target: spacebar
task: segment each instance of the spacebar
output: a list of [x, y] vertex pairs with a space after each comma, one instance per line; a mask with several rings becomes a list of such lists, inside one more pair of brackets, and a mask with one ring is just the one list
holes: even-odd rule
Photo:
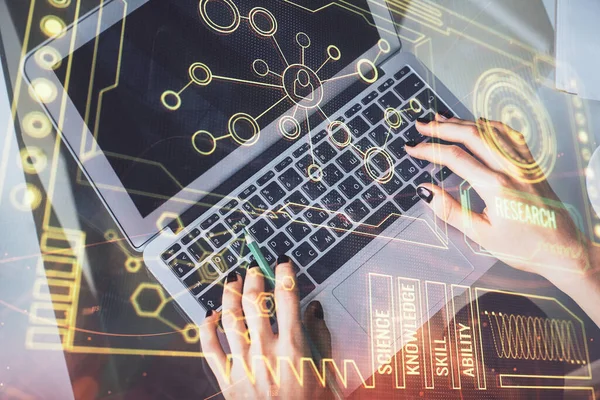
[[322, 283], [353, 257], [356, 254], [366, 246], [400, 217], [401, 213], [399, 209], [390, 202], [384, 205], [358, 227], [356, 231], [348, 235], [314, 264], [308, 268], [307, 272], [318, 284]]

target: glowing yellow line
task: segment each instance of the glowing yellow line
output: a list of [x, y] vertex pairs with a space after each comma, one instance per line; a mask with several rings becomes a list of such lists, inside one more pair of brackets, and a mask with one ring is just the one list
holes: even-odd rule
[[315, 162], [314, 149], [313, 144], [311, 138], [311, 129], [309, 119], [308, 109], [305, 109], [306, 120], [307, 124], [308, 133], [306, 137], [307, 137], [311, 153], [312, 161], [314, 164]]
[[373, 61], [374, 64], [376, 64], [378, 60], [382, 53], [382, 51], [380, 50], [377, 55]]
[[191, 79], [190, 82], [189, 82], [179, 91], [176, 93], [179, 95], [190, 86], [193, 82]]
[[319, 105], [318, 107], [317, 105], [317, 108], [321, 114], [325, 117], [328, 122], [331, 123], [331, 120], [330, 119], [324, 112]]
[[223, 135], [223, 136], [213, 139], [216, 141], [218, 141], [232, 136], [231, 135], [230, 133], [226, 135]]
[[322, 81], [323, 83], [332, 81], [336, 80], [350, 77], [358, 75], [358, 72], [355, 72], [350, 74], [335, 77], [325, 80]]
[[283, 78], [283, 76], [273, 71], [269, 70], [269, 74], [270, 73], [280, 78]]
[[326, 65], [329, 60], [331, 60], [331, 58], [329, 55], [327, 58], [315, 72], [317, 75], [319, 71]]
[[357, 147], [352, 143], [350, 143], [350, 147], [351, 146], [363, 156], [364, 159], [365, 153], [363, 152]]
[[255, 121], [259, 119], [274, 108], [283, 101], [289, 97], [285, 96], [279, 100], [274, 104], [267, 109], [262, 113], [259, 116], [255, 117]]
[[275, 44], [280, 53], [284, 60], [286, 65], [288, 66], [290, 65], [281, 48], [275, 36], [273, 35], [272, 37]]
[[276, 88], [281, 89], [285, 88], [283, 86], [253, 81], [235, 78], [225, 77], [223, 76], [213, 75], [213, 79], [217, 79], [222, 80], [236, 82], [246, 84], [262, 86]]

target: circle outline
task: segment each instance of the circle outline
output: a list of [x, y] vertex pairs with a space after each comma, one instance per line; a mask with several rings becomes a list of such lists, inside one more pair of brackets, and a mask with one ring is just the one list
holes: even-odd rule
[[[278, 125], [281, 135], [286, 139], [291, 140], [295, 140], [300, 136], [301, 132], [301, 127], [299, 123], [294, 117], [290, 116], [283, 116], [283, 117], [279, 119]], [[286, 130], [284, 128], [284, 123], [286, 123], [287, 122], [291, 122], [294, 126], [295, 130], [293, 135], [288, 135]]]
[[[390, 154], [384, 149], [380, 147], [372, 147], [366, 151], [364, 156], [363, 163], [365, 167], [366, 171], [373, 180], [379, 183], [384, 184], [390, 182], [394, 175], [394, 164]], [[387, 161], [389, 165], [387, 172], [387, 174], [382, 177], [376, 177], [372, 171], [372, 167], [369, 162], [369, 159], [373, 157], [375, 152], [383, 154]]]
[[[330, 122], [327, 126], [326, 130], [329, 138], [331, 142], [335, 145], [340, 148], [344, 148], [350, 145], [352, 139], [351, 132], [348, 126], [344, 122], [337, 120]], [[344, 129], [347, 134], [347, 140], [343, 142], [338, 142], [333, 136], [334, 132], [332, 131], [338, 126], [342, 129]]]
[[[248, 18], [250, 25], [255, 32], [261, 36], [266, 37], [270, 37], [274, 36], [278, 29], [278, 24], [276, 19], [274, 15], [268, 10], [262, 7], [256, 7], [251, 9], [249, 13]], [[272, 26], [270, 30], [266, 31], [262, 30], [256, 23], [254, 19], [256, 15], [260, 15], [267, 16], [268, 20], [269, 18]]]
[[[199, 130], [193, 134], [191, 139], [192, 143], [193, 146], [196, 151], [202, 155], [207, 156], [213, 154], [216, 149], [217, 145], [215, 136], [211, 133], [207, 131], [203, 130]], [[201, 134], [205, 134], [209, 136], [212, 139], [213, 145], [212, 149], [209, 151], [202, 151], [196, 146], [195, 141], [196, 137]]]
[[[200, 86], [206, 86], [211, 83], [213, 77], [212, 72], [205, 63], [198, 62], [194, 62], [196, 63], [191, 64], [188, 70], [188, 74], [191, 80], [196, 84]], [[207, 75], [205, 79], [203, 80], [198, 79], [195, 75], [196, 69], [202, 69]]]
[[[172, 90], [166, 90], [161, 96], [160, 98], [163, 105], [163, 106], [169, 110], [174, 111], [179, 109], [181, 105], [182, 104], [180, 95], [176, 92]], [[175, 104], [176, 105], [172, 105], [168, 104], [166, 100], [167, 96], [174, 96], [177, 100]]]
[[[228, 124], [228, 131], [234, 141], [243, 146], [251, 146], [255, 144], [258, 140], [260, 136], [260, 127], [254, 118], [248, 114], [244, 113], [236, 113], [229, 119]], [[254, 131], [253, 138], [246, 140], [240, 137], [235, 130], [235, 123], [241, 120], [244, 121], [249, 122], [252, 127]]]
[[201, 17], [208, 26], [212, 29], [220, 33], [229, 34], [235, 32], [238, 28], [240, 24], [241, 20], [241, 16], [239, 10], [235, 4], [232, 0], [219, 0], [229, 7], [233, 15], [233, 19], [232, 23], [228, 26], [221, 26], [217, 24], [209, 18], [206, 7], [210, 0], [200, 0], [199, 5], [199, 12]]
[[[377, 81], [379, 77], [377, 68], [374, 63], [370, 60], [363, 58], [357, 62], [356, 66], [356, 70], [360, 78], [366, 82], [366, 83], [371, 84]], [[371, 67], [374, 72], [374, 77], [370, 79], [366, 77], [362, 71], [361, 66], [361, 65], [366, 64], [367, 64]]]

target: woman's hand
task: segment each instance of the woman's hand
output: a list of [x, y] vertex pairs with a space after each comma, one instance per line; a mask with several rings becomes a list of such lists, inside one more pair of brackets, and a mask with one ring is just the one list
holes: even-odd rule
[[552, 281], [584, 272], [590, 266], [589, 245], [575, 225], [570, 215], [545, 180], [538, 183], [528, 183], [519, 178], [523, 172], [505, 157], [490, 149], [484, 136], [493, 135], [501, 144], [504, 153], [526, 164], [536, 165], [522, 135], [502, 123], [480, 119], [476, 122], [467, 121], [454, 118], [448, 120], [438, 115], [435, 121], [428, 123], [417, 123], [418, 130], [424, 135], [464, 145], [472, 154], [455, 145], [423, 143], [406, 149], [411, 156], [444, 165], [467, 181], [486, 203], [486, 208], [481, 214], [471, 213], [470, 224], [465, 224], [461, 204], [436, 185], [423, 184], [418, 191], [429, 203], [436, 215], [458, 229], [499, 259], [516, 268], [540, 274]]
[[[248, 267], [245, 281], [235, 272], [230, 273], [224, 288], [222, 312], [210, 312], [200, 328], [200, 335], [202, 350], [211, 369], [215, 375], [226, 399], [264, 399], [272, 397], [287, 399], [317, 399], [329, 392], [317, 378], [308, 361], [311, 357], [311, 348], [302, 325], [298, 290], [294, 270], [288, 257], [283, 256], [278, 259], [274, 296], [265, 290], [265, 278], [255, 262]], [[323, 309], [320, 303], [312, 302], [304, 312], [304, 324], [321, 356], [331, 358], [331, 337], [324, 321]], [[226, 355], [217, 335], [218, 326], [221, 320], [231, 353]], [[267, 311], [272, 306], [276, 310], [278, 334], [273, 332]], [[296, 373], [303, 375], [298, 378]]]

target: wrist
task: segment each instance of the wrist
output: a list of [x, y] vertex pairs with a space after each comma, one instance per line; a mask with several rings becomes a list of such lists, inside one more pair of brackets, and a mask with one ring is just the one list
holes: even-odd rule
[[584, 286], [588, 288], [597, 287], [600, 291], [600, 247], [593, 244], [587, 240], [581, 251], [581, 256], [574, 260], [563, 269], [549, 271], [544, 277], [567, 294], [571, 295], [580, 288]]

